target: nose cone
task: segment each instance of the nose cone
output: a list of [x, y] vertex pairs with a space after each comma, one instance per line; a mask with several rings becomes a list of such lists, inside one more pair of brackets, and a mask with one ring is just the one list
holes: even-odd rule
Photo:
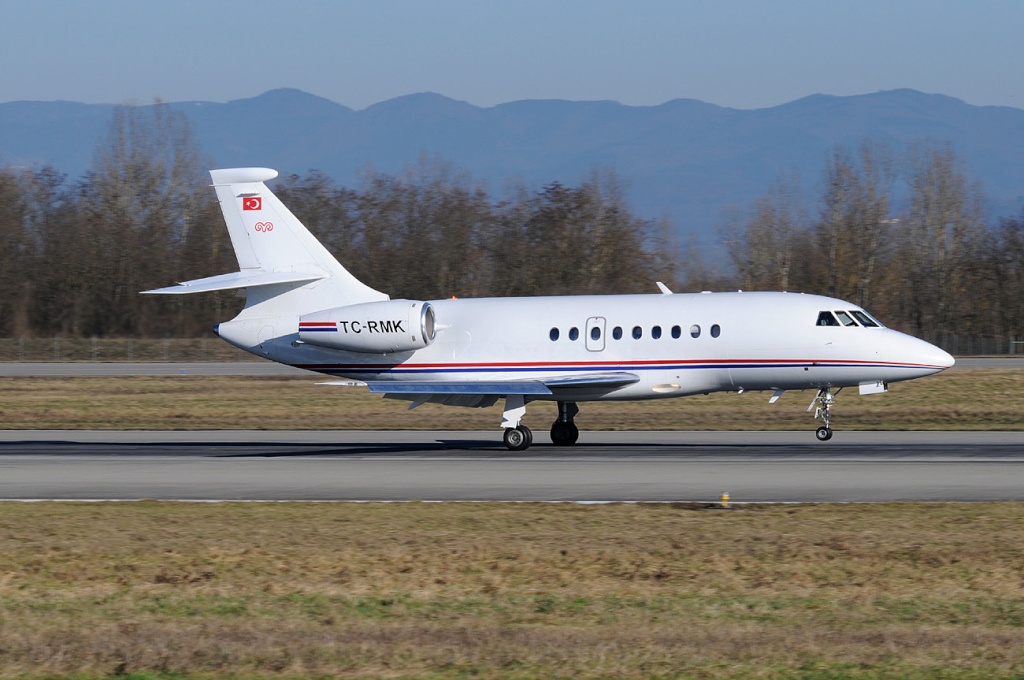
[[940, 348], [925, 341], [902, 333], [895, 333], [888, 348], [895, 365], [901, 366], [904, 375], [908, 378], [926, 376], [942, 371], [951, 367], [955, 364], [955, 360], [951, 355]]
[[932, 345], [930, 345], [932, 351], [928, 358], [928, 362], [942, 370], [948, 369], [955, 365], [955, 360], [953, 356], [941, 349]]

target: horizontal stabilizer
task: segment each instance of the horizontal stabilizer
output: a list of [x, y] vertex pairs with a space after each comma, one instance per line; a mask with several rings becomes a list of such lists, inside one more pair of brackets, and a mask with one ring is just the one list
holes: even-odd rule
[[254, 270], [232, 273], [182, 282], [178, 285], [153, 290], [143, 291], [143, 294], [185, 294], [226, 290], [283, 284], [302, 284], [326, 278], [326, 274], [322, 273], [287, 272], [269, 272]]

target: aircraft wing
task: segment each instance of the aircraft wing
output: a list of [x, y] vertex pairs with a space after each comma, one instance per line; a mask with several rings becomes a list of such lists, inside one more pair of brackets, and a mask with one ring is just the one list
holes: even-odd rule
[[503, 396], [511, 394], [532, 395], [551, 395], [567, 390], [583, 388], [615, 388], [634, 383], [639, 380], [639, 375], [623, 372], [555, 376], [528, 380], [486, 381], [374, 381], [366, 383], [370, 392], [379, 393], [408, 394], [449, 394], [498, 395]]
[[585, 389], [590, 390], [613, 389], [639, 381], [639, 376], [625, 372], [612, 372], [554, 376], [528, 380], [470, 381], [423, 381], [419, 380], [401, 381], [333, 381], [319, 384], [352, 386], [365, 384], [371, 393], [383, 393], [385, 398], [412, 401], [411, 409], [424, 403], [433, 403], [477, 407], [491, 406], [499, 399], [510, 395], [537, 396], [563, 396], [570, 401], [574, 391]]

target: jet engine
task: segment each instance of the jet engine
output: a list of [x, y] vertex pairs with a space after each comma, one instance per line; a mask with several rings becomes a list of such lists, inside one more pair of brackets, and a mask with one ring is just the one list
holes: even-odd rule
[[324, 310], [302, 315], [299, 320], [299, 340], [305, 343], [334, 349], [379, 354], [418, 350], [426, 347], [432, 343], [436, 334], [435, 312], [429, 303], [420, 301], [400, 300], [391, 300], [350, 305]]

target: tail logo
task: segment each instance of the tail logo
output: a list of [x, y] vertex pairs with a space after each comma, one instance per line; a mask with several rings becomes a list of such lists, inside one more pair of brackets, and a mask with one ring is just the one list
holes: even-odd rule
[[269, 232], [273, 231], [274, 227], [273, 222], [257, 222], [255, 225], [255, 230], [258, 232]]

